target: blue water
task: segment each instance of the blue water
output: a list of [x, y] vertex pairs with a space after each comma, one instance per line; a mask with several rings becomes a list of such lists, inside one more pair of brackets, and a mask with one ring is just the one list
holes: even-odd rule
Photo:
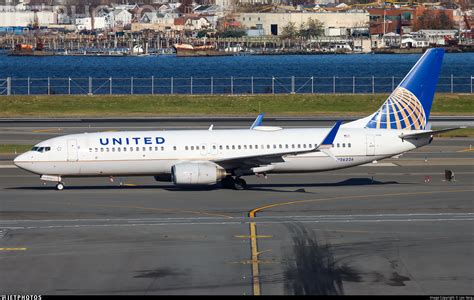
[[[390, 90], [393, 81], [390, 77], [394, 76], [396, 83], [406, 74], [419, 58], [420, 54], [387, 55], [379, 54], [361, 54], [359, 55], [306, 55], [206, 57], [184, 58], [170, 55], [135, 57], [97, 57], [75, 56], [27, 57], [15, 57], [0, 55], [0, 78], [10, 77], [15, 78], [69, 78], [110, 78], [140, 78], [166, 78], [175, 77], [176, 86], [173, 92], [180, 92], [179, 85], [186, 86], [190, 84], [189, 80], [184, 82], [185, 78], [195, 77], [195, 87], [193, 92], [200, 92], [198, 79], [215, 77], [217, 90], [219, 78], [227, 82], [230, 77], [287, 77], [284, 83], [276, 84], [275, 91], [280, 85], [285, 87], [282, 92], [290, 92], [290, 76], [302, 77], [294, 85], [301, 86], [310, 76], [326, 78], [314, 79], [317, 85], [319, 81], [323, 82], [321, 92], [332, 92], [332, 76], [347, 78], [337, 80], [338, 91], [351, 93], [353, 84], [351, 76], [368, 78], [357, 80], [357, 92], [371, 92], [371, 75], [377, 78], [386, 77], [383, 83], [377, 83], [376, 92]], [[474, 53], [450, 54], [446, 53], [442, 67], [440, 84], [443, 91], [451, 91], [451, 74], [455, 77], [454, 90], [460, 92], [470, 92], [471, 78], [474, 73]], [[261, 88], [268, 92], [270, 83], [266, 81]], [[250, 93], [250, 83], [246, 82], [244, 92]], [[157, 82], [157, 88], [170, 84]], [[223, 92], [229, 92], [232, 87], [227, 87]], [[259, 92], [257, 83], [255, 83], [255, 92]], [[239, 89], [238, 81], [233, 88]], [[136, 90], [138, 94], [140, 84], [137, 84]], [[306, 85], [305, 92], [311, 91]], [[100, 93], [105, 93], [109, 91], [105, 89]], [[206, 81], [202, 86], [210, 84]], [[125, 89], [121, 93], [129, 93]], [[169, 93], [169, 89], [162, 92]], [[180, 77], [183, 82], [179, 84]], [[185, 92], [191, 92], [187, 88]]]
[[[131, 57], [91, 57], [69, 56], [33, 57], [22, 57], [0, 56], [0, 77], [86, 77], [90, 76], [99, 77], [154, 77], [217, 77], [276, 76], [280, 77], [294, 76], [403, 76], [408, 72], [421, 55], [417, 54], [390, 55], [376, 54], [365, 55], [305, 55], [271, 56], [239, 56], [186, 58], [169, 55], [159, 56]], [[442, 76], [469, 76], [474, 75], [474, 53], [450, 54], [446, 53], [442, 69]]]

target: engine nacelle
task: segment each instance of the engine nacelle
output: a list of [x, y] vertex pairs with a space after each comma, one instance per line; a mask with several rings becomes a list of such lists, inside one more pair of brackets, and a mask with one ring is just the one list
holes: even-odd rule
[[210, 163], [202, 163], [183, 162], [172, 166], [171, 173], [171, 177], [174, 184], [181, 185], [213, 184], [217, 183], [218, 181], [226, 176], [225, 170], [217, 167], [217, 166]]

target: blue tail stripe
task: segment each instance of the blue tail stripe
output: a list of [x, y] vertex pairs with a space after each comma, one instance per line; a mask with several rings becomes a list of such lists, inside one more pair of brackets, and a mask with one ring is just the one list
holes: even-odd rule
[[[444, 54], [444, 49], [440, 48], [427, 50], [405, 77], [380, 108], [372, 117], [365, 126], [368, 128], [413, 129], [424, 129], [428, 121], [441, 68], [442, 61]], [[410, 124], [406, 124], [403, 120], [397, 125], [395, 118], [395, 114], [401, 121], [402, 120], [400, 112], [402, 112], [407, 116]], [[390, 120], [387, 120], [387, 114], [391, 114]], [[396, 109], [392, 108], [392, 104], [396, 106]], [[386, 126], [388, 121], [391, 126]]]
[[426, 52], [399, 85], [399, 87], [402, 87], [408, 90], [418, 98], [422, 105], [426, 115], [426, 119], [428, 120], [440, 72], [445, 49], [442, 48], [428, 49]]

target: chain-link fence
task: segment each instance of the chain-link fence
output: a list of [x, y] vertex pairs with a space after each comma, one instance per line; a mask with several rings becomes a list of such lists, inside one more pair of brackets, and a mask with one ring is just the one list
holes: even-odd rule
[[[403, 77], [378, 77], [372, 76], [364, 77], [348, 76], [342, 77], [338, 76], [326, 77], [292, 77], [229, 77], [225, 78], [219, 77], [190, 77], [186, 78], [178, 77], [161, 78], [157, 77], [144, 78], [140, 77], [120, 78], [113, 77], [105, 78], [88, 77], [84, 78], [58, 78], [54, 77], [42, 78], [0, 78], [0, 95], [50, 95], [54, 94], [69, 95], [98, 95], [111, 94], [115, 95], [134, 94], [221, 94], [229, 95], [240, 94], [302, 94], [321, 93], [325, 94], [336, 93], [352, 94], [361, 93], [388, 93], [393, 91]], [[437, 92], [448, 93], [473, 93], [474, 77], [459, 77], [453, 75], [446, 77], [440, 77], [437, 88]]]

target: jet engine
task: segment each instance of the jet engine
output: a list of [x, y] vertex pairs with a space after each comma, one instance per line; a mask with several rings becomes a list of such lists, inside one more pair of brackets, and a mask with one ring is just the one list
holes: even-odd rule
[[209, 184], [214, 184], [216, 183], [226, 176], [226, 171], [213, 164], [209, 163], [203, 163], [183, 162], [172, 166], [171, 173], [171, 177], [174, 184], [181, 185]]

